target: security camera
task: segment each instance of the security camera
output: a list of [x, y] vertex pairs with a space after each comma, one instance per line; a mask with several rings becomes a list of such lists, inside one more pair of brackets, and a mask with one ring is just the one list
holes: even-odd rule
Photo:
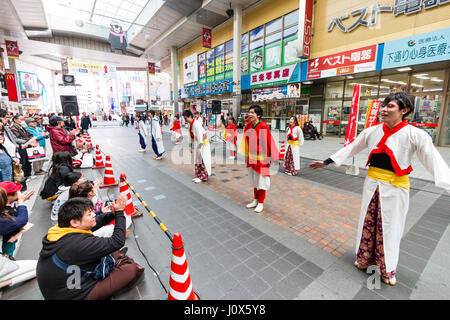
[[233, 9], [230, 8], [226, 10], [226, 14], [227, 14], [229, 18], [233, 17], [234, 13]]

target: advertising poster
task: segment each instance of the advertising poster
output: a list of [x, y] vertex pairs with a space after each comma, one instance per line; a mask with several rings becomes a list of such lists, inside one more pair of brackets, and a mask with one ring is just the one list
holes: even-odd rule
[[203, 84], [206, 83], [206, 63], [205, 61], [201, 61], [199, 64], [199, 74], [198, 78], [199, 78], [198, 82], [199, 84]]
[[38, 78], [36, 74], [27, 72], [19, 71], [18, 70], [20, 92], [21, 91], [39, 92], [38, 82]]
[[370, 127], [377, 124], [378, 116], [378, 115], [382, 101], [378, 100], [369, 100], [369, 102], [366, 115], [365, 128], [369, 128]]
[[281, 66], [281, 52], [282, 50], [281, 43], [277, 43], [277, 44], [266, 47], [264, 56], [265, 60], [264, 65], [264, 69], [268, 69], [277, 67]]
[[250, 54], [250, 72], [257, 72], [262, 70], [263, 68], [263, 49], [257, 49], [259, 50], [252, 51]]
[[247, 52], [246, 54], [242, 55], [241, 58], [241, 74], [244, 75], [249, 73], [249, 56]]
[[290, 98], [295, 98], [300, 97], [301, 94], [300, 83], [296, 83], [294, 84], [288, 84], [287, 87], [287, 97]]
[[215, 80], [223, 80], [224, 78], [224, 58], [223, 54], [220, 55], [215, 57]]
[[298, 37], [293, 37], [283, 41], [283, 49], [282, 64], [284, 65], [296, 62], [300, 61], [299, 60], [297, 56], [297, 49], [299, 45], [299, 42]]
[[225, 78], [232, 78], [233, 76], [233, 51], [229, 51], [231, 52], [226, 53], [225, 58]]
[[206, 82], [212, 82], [214, 81], [215, 67], [215, 59], [213, 58], [211, 58], [206, 60]]
[[184, 83], [185, 85], [197, 82], [198, 81], [197, 66], [198, 65], [197, 58], [197, 54], [193, 54], [193, 55], [187, 57], [183, 59], [183, 77]]

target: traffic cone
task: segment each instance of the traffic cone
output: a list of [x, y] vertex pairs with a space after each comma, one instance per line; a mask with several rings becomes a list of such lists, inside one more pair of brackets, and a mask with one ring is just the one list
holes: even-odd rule
[[103, 158], [101, 154], [101, 152], [99, 148], [99, 145], [96, 145], [96, 150], [95, 167], [94, 165], [93, 169], [100, 169], [105, 168], [105, 166], [103, 162]]
[[169, 282], [170, 286], [168, 296], [168, 300], [199, 300], [199, 298], [193, 289], [192, 283], [184, 250], [184, 247], [180, 233], [175, 233], [173, 237], [172, 248], [173, 253], [172, 257], [170, 281]]
[[114, 176], [111, 164], [110, 156], [108, 155], [106, 155], [106, 166], [104, 174], [104, 181], [103, 185], [99, 186], [99, 188], [105, 188], [118, 186], [118, 184], [115, 179]]
[[88, 132], [86, 135], [86, 142], [88, 146], [88, 148], [92, 148], [93, 146], [90, 135], [89, 134]]
[[280, 154], [280, 160], [284, 160], [285, 154], [285, 141], [282, 141], [282, 145], [281, 146], [279, 156]]
[[129, 217], [130, 215], [132, 219], [135, 218], [142, 216], [143, 214], [137, 210], [134, 206], [131, 198], [131, 194], [127, 184], [125, 182], [126, 177], [125, 173], [120, 175], [120, 179], [119, 188], [120, 194], [125, 194], [127, 198], [127, 202], [124, 211]]

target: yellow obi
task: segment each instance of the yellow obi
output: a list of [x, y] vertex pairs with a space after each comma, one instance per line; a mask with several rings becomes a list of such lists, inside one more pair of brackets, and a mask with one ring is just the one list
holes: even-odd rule
[[288, 143], [293, 146], [300, 146], [300, 141], [298, 140], [288, 140]]
[[408, 175], [398, 176], [393, 172], [391, 171], [375, 167], [369, 167], [368, 172], [368, 177], [378, 180], [386, 182], [394, 186], [395, 187], [401, 187], [407, 190], [411, 189], [410, 188], [409, 176]]
[[264, 155], [260, 155], [249, 153], [248, 155], [249, 159], [256, 161], [262, 161], [266, 158], [265, 157]]

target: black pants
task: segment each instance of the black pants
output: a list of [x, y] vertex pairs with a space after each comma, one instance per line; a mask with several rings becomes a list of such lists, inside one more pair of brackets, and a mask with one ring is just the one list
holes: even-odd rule
[[22, 165], [22, 169], [24, 173], [24, 177], [26, 178], [31, 176], [32, 167], [30, 161], [28, 160], [28, 156], [26, 150], [27, 149], [21, 149], [20, 147], [19, 152], [20, 158], [20, 162]]

